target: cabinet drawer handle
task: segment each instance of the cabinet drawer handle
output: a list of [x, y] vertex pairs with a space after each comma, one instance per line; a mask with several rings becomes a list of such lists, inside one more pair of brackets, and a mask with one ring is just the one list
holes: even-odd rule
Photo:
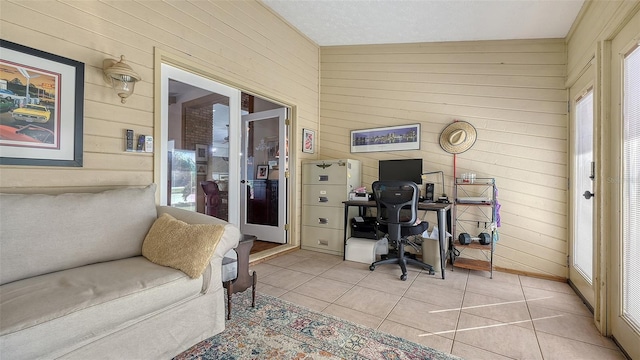
[[319, 218], [319, 224], [328, 224], [328, 222], [329, 222], [327, 218]]
[[329, 181], [329, 176], [327, 175], [320, 175], [319, 174], [318, 181]]
[[329, 246], [329, 241], [327, 240], [318, 240], [318, 245], [327, 246]]
[[324, 203], [329, 201], [327, 197], [319, 197], [319, 201], [320, 203]]

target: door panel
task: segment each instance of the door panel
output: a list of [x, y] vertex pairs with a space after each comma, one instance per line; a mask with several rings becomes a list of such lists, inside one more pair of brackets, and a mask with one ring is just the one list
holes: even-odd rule
[[611, 234], [610, 272], [611, 276], [610, 287], [611, 302], [610, 317], [611, 333], [632, 359], [640, 359], [640, 292], [640, 220], [638, 219], [639, 193], [638, 175], [640, 168], [640, 81], [640, 13], [636, 13], [632, 19], [611, 42], [611, 146], [610, 150], [611, 170], [608, 184], [610, 188], [612, 229]]
[[593, 66], [589, 65], [575, 84], [570, 88], [571, 111], [571, 225], [569, 253], [569, 277], [570, 281], [592, 309], [595, 305], [595, 294], [593, 285], [594, 261], [594, 241], [593, 232], [595, 224], [593, 206], [595, 199], [593, 195], [593, 183], [595, 179], [594, 146], [594, 113]]
[[[200, 180], [217, 180], [221, 191], [221, 202], [230, 223], [239, 224], [239, 211], [238, 200], [239, 186], [237, 185], [239, 176], [238, 156], [240, 145], [238, 139], [240, 124], [240, 91], [213, 81], [193, 73], [182, 70], [167, 64], [161, 64], [161, 121], [155, 136], [160, 141], [160, 154], [156, 156], [156, 181], [160, 187], [160, 205], [180, 204], [182, 198], [188, 203], [197, 203], [197, 198], [204, 196], [200, 187]], [[208, 131], [201, 131], [193, 136], [186, 134], [195, 132], [184, 127], [186, 108], [198, 106], [199, 101], [203, 103], [202, 107], [209, 110], [209, 116], [202, 121], [206, 122]], [[194, 157], [180, 157], [181, 164], [176, 163], [176, 157], [169, 147], [171, 143], [175, 144], [175, 149], [194, 152]], [[228, 143], [222, 144], [218, 135], [221, 127], [226, 135]], [[180, 176], [174, 177], [175, 169], [181, 170]], [[189, 209], [196, 211], [193, 205]]]
[[286, 116], [286, 108], [281, 108], [242, 116], [244, 133], [243, 137], [242, 178], [240, 182], [243, 189], [241, 195], [240, 227], [243, 233], [255, 235], [260, 240], [279, 243], [287, 243], [287, 238], [285, 228], [287, 213], [287, 179], [285, 175], [288, 170], [288, 151], [285, 120]]

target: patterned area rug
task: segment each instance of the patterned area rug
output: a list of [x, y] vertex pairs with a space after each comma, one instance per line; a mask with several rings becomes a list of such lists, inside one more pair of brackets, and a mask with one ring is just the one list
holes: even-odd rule
[[251, 307], [250, 289], [243, 293], [234, 295], [232, 307], [232, 319], [226, 323], [226, 330], [219, 334], [195, 345], [175, 358], [176, 360], [197, 359], [235, 360], [256, 359], [372, 359], [435, 359], [450, 360], [458, 358], [418, 344], [328, 315], [316, 312], [267, 295], [257, 294], [256, 307]]

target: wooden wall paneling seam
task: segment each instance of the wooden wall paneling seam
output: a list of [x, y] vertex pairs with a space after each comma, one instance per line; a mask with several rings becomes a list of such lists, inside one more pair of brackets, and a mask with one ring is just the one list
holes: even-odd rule
[[333, 88], [338, 89], [342, 88], [351, 89], [394, 90], [400, 92], [410, 92], [424, 95], [433, 94], [443, 94], [450, 95], [463, 94], [466, 96], [483, 96], [501, 98], [523, 99], [541, 101], [557, 101], [559, 94], [564, 94], [565, 88], [558, 89], [527, 87], [514, 87], [485, 85], [455, 84], [451, 83], [447, 84], [384, 80], [385, 81], [371, 80], [337, 79], [323, 79], [323, 87], [329, 91]]
[[417, 110], [427, 107], [439, 107], [448, 108], [442, 113], [456, 113], [451, 108], [467, 108], [497, 110], [518, 111], [526, 113], [530, 113], [540, 116], [543, 114], [566, 114], [566, 102], [562, 101], [552, 102], [539, 102], [524, 100], [498, 99], [484, 98], [466, 98], [463, 96], [435, 96], [429, 99], [430, 101], [422, 101], [420, 96], [407, 96], [402, 99], [390, 92], [387, 97], [380, 93], [370, 91], [366, 94], [358, 95], [358, 92], [351, 91], [342, 91], [328, 94], [323, 92], [323, 99], [330, 102], [334, 102], [344, 104], [352, 104], [364, 106], [370, 106], [378, 108], [393, 108]]
[[[420, 121], [428, 118], [436, 123], [442, 123], [442, 128], [438, 132], [449, 122], [452, 116], [468, 119], [488, 119], [500, 121], [507, 121], [524, 125], [531, 123], [539, 125], [554, 126], [566, 120], [566, 114], [546, 114], [542, 116], [538, 114], [513, 110], [464, 107], [460, 106], [456, 107], [446, 104], [433, 104], [429, 107], [425, 107], [420, 104], [409, 104], [413, 107], [399, 108], [390, 108], [367, 105], [351, 104], [345, 101], [330, 101], [337, 98], [327, 99], [328, 94], [323, 94], [321, 111], [330, 115], [339, 120], [344, 119], [348, 120], [360, 116], [366, 116], [374, 121], [378, 118], [400, 118]], [[441, 118], [447, 120], [438, 122]]]
[[506, 52], [510, 53], [517, 52], [523, 53], [528, 52], [534, 53], [549, 52], [563, 52], [565, 45], [564, 39], [533, 39], [524, 41], [515, 39], [511, 40], [466, 41], [429, 43], [412, 43], [390, 44], [347, 46], [322, 46], [323, 52], [330, 54], [335, 54], [352, 55], [378, 53], [376, 54], [393, 53], [479, 53], [484, 53], [489, 52], [493, 53]]
[[343, 81], [348, 80], [363, 80], [373, 82], [393, 81], [403, 83], [449, 84], [455, 85], [486, 86], [517, 88], [552, 89], [565, 90], [564, 79], [557, 77], [546, 76], [524, 75], [515, 76], [511, 75], [457, 74], [417, 73], [393, 72], [339, 71], [324, 70], [322, 76], [323, 85], [326, 81], [337, 80]]
[[566, 68], [561, 65], [540, 65], [492, 64], [474, 64], [472, 72], [469, 68], [469, 64], [405, 64], [394, 66], [388, 64], [359, 62], [360, 63], [337, 63], [325, 62], [323, 57], [321, 64], [322, 70], [337, 71], [370, 72], [380, 72], [384, 73], [389, 72], [408, 73], [463, 74], [517, 76], [521, 75], [530, 76], [533, 72], [540, 76], [565, 76]]

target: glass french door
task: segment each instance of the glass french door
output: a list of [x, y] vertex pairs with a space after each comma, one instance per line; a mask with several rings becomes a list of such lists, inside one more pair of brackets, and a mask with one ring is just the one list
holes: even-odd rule
[[243, 115], [243, 122], [242, 150], [241, 197], [240, 228], [243, 233], [254, 235], [260, 240], [278, 243], [286, 243], [287, 239], [285, 227], [287, 216], [287, 194], [288, 148], [286, 120], [286, 107]]
[[570, 88], [572, 133], [571, 138], [571, 223], [569, 261], [569, 279], [591, 308], [595, 306], [594, 277], [594, 203], [595, 199], [593, 192], [595, 176], [594, 147], [594, 109], [593, 70], [590, 64], [575, 84]]
[[612, 221], [611, 242], [611, 280], [610, 285], [611, 302], [610, 321], [611, 333], [632, 359], [640, 359], [640, 292], [640, 67], [640, 13], [636, 13], [629, 23], [618, 33], [611, 43], [610, 53], [611, 73], [611, 150], [610, 158], [612, 163], [610, 180], [611, 192], [611, 217]]
[[[200, 181], [216, 181], [221, 194], [221, 202], [218, 217], [226, 218], [232, 224], [239, 224], [239, 190], [238, 179], [240, 175], [239, 160], [240, 139], [240, 91], [196, 74], [162, 63], [161, 68], [161, 116], [160, 123], [156, 130], [156, 138], [160, 145], [160, 154], [155, 155], [156, 181], [160, 188], [160, 204], [179, 207], [198, 212], [202, 206], [204, 196]], [[190, 128], [187, 113], [194, 109], [194, 118], [197, 124]]]

